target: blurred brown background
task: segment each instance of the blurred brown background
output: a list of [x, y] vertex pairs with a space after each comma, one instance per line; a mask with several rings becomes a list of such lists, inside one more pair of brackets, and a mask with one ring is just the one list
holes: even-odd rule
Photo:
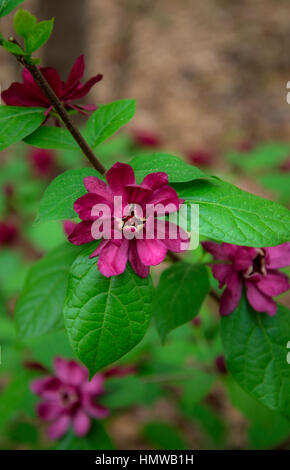
[[[104, 103], [120, 98], [133, 97], [137, 99], [138, 111], [134, 122], [135, 126], [160, 131], [167, 148], [178, 151], [197, 146], [203, 146], [223, 149], [237, 141], [279, 138], [287, 140], [290, 134], [290, 107], [286, 101], [286, 84], [290, 78], [290, 8], [288, 0], [247, 0], [241, 1], [223, 0], [28, 0], [22, 5], [42, 19], [56, 16], [54, 36], [43, 51], [43, 64], [56, 66], [65, 78], [76, 57], [82, 53], [86, 54], [87, 66], [86, 77], [102, 72], [105, 78], [91, 93], [89, 100]], [[4, 89], [19, 75], [19, 68], [5, 51], [1, 51], [1, 84]], [[1, 23], [1, 30], [5, 35], [11, 33], [11, 17], [6, 17]]]

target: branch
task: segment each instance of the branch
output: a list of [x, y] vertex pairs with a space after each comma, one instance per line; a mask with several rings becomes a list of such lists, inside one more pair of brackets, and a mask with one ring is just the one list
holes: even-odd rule
[[[35, 81], [44, 93], [55, 109], [63, 121], [68, 130], [79, 146], [84, 154], [96, 170], [103, 175], [106, 173], [106, 169], [102, 164], [96, 157], [93, 151], [84, 138], [76, 126], [74, 125], [72, 120], [65, 108], [65, 107], [59, 99], [52, 88], [36, 65], [33, 64], [26, 60], [26, 58], [22, 56], [15, 56], [18, 61], [27, 69], [29, 70]], [[11, 42], [15, 42], [13, 39]]]

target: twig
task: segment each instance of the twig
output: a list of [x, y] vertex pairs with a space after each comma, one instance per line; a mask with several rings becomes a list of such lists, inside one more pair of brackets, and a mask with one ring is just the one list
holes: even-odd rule
[[[26, 60], [24, 56], [15, 55], [16, 59], [30, 72], [33, 77], [35, 81], [44, 93], [55, 109], [63, 121], [68, 130], [92, 165], [97, 171], [103, 175], [106, 173], [106, 169], [102, 164], [96, 157], [93, 151], [84, 138], [78, 129], [73, 123], [71, 118], [65, 108], [65, 107], [59, 99], [52, 88], [36, 65], [33, 64]], [[16, 41], [11, 38], [10, 41], [16, 43]]]

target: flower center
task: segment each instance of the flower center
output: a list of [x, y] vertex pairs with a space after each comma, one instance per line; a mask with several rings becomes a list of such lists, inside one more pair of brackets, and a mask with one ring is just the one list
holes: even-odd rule
[[69, 408], [75, 404], [79, 401], [79, 397], [77, 393], [73, 390], [69, 390], [66, 388], [62, 388], [59, 393], [61, 405], [67, 408]]
[[251, 277], [254, 274], [258, 274], [265, 275], [267, 274], [266, 269], [266, 260], [265, 253], [263, 249], [257, 249], [257, 254], [253, 261], [253, 263], [244, 274], [244, 277], [247, 278]]
[[146, 218], [144, 218], [140, 215], [138, 215], [138, 209], [132, 204], [129, 214], [122, 217], [122, 219], [117, 219], [118, 223], [118, 227], [121, 232], [128, 234], [132, 234], [140, 232], [143, 228], [146, 222]]

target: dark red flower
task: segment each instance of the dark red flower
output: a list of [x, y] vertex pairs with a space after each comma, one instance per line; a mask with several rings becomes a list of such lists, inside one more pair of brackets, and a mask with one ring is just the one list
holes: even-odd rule
[[133, 141], [136, 146], [142, 147], [159, 148], [161, 145], [161, 140], [159, 136], [155, 133], [154, 132], [142, 129], [133, 129], [132, 132]]
[[223, 355], [219, 355], [215, 360], [215, 365], [216, 369], [219, 373], [223, 375], [227, 373], [227, 370], [225, 358]]
[[187, 152], [187, 156], [190, 163], [194, 165], [207, 167], [211, 165], [213, 163], [213, 159], [214, 157], [212, 152], [204, 150], [192, 150]]
[[47, 178], [51, 176], [56, 173], [57, 169], [56, 161], [54, 152], [50, 150], [34, 148], [31, 148], [28, 157], [35, 175], [41, 178]]
[[250, 152], [254, 147], [254, 146], [251, 142], [247, 141], [240, 141], [236, 146], [236, 150], [237, 150], [244, 153]]
[[279, 169], [283, 172], [287, 173], [290, 172], [290, 157], [288, 157], [279, 167]]
[[[117, 163], [106, 173], [107, 184], [95, 176], [89, 176], [84, 179], [84, 184], [88, 192], [74, 203], [74, 208], [82, 221], [77, 225], [68, 238], [74, 245], [82, 245], [98, 239], [102, 241], [90, 257], [98, 257], [98, 268], [104, 276], [109, 277], [121, 274], [125, 271], [128, 259], [135, 272], [141, 277], [146, 277], [149, 273], [149, 267], [160, 264], [165, 258], [167, 251], [182, 252], [189, 248], [189, 238], [185, 231], [171, 222], [157, 218], [178, 211], [183, 201], [178, 196], [175, 190], [169, 186], [167, 174], [162, 172], [148, 174], [140, 185], [136, 184], [133, 168], [129, 164]], [[151, 210], [148, 216], [148, 206]]]
[[203, 242], [202, 244], [205, 250], [212, 254], [215, 259], [224, 262], [211, 265], [212, 271], [215, 278], [219, 281], [220, 287], [227, 286], [221, 297], [220, 306], [220, 315], [227, 315], [234, 311], [240, 301], [243, 285], [245, 286], [247, 298], [251, 306], [258, 312], [265, 312], [272, 316], [276, 314], [277, 306], [272, 298], [285, 292], [289, 289], [289, 284], [288, 277], [284, 274], [278, 271], [278, 268], [286, 267], [290, 265], [290, 242], [273, 247], [259, 248], [254, 248], [234, 245], [225, 243], [219, 244], [212, 242]]
[[15, 223], [8, 221], [0, 221], [0, 247], [3, 246], [8, 246], [13, 244], [17, 238], [19, 232], [18, 228]]
[[[92, 78], [84, 84], [80, 81], [83, 77], [85, 69], [85, 64], [84, 57], [82, 54], [76, 61], [66, 82], [62, 81], [57, 71], [50, 67], [40, 68], [40, 70], [60, 100], [68, 110], [75, 110], [81, 112], [86, 111], [95, 110], [97, 106], [91, 105], [78, 105], [72, 103], [82, 98], [87, 95], [93, 86], [102, 79], [102, 75], [99, 74]], [[1, 97], [6, 105], [16, 106], [43, 107], [47, 109], [47, 116], [52, 109], [51, 103], [37, 84], [28, 70], [23, 69], [23, 83], [14, 83], [6, 90], [1, 93]]]

